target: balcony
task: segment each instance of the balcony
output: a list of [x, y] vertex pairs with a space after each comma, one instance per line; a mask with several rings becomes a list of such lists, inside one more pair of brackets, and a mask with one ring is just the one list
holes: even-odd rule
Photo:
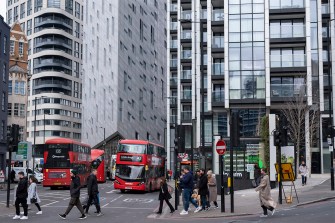
[[212, 16], [212, 21], [223, 21], [224, 19], [224, 9], [215, 9], [214, 11], [213, 9]]
[[192, 50], [183, 50], [182, 52], [181, 59], [192, 59]]
[[270, 9], [290, 9], [301, 8], [305, 8], [304, 0], [288, 0], [290, 1], [284, 0], [272, 0], [268, 2], [270, 3]]
[[56, 66], [71, 70], [72, 68], [72, 61], [68, 59], [61, 59], [54, 57], [56, 58], [42, 58], [34, 59], [34, 69], [37, 69], [43, 67], [56, 67]]
[[177, 12], [178, 10], [178, 4], [171, 4], [170, 7], [170, 12]]
[[212, 41], [212, 48], [224, 48], [224, 36], [213, 36]]
[[169, 104], [171, 105], [175, 105], [173, 106], [177, 105], [177, 96], [171, 96], [169, 99]]
[[170, 22], [170, 30], [177, 30], [178, 24], [177, 22]]
[[284, 98], [291, 97], [289, 98], [301, 96], [306, 96], [306, 85], [304, 84], [271, 84], [271, 98], [280, 97]]
[[181, 113], [181, 117], [183, 121], [187, 121], [192, 120], [192, 111], [182, 111]]
[[170, 122], [171, 124], [175, 124], [177, 121], [177, 116], [175, 115], [170, 115]]
[[182, 93], [182, 99], [185, 100], [191, 100], [192, 98], [192, 90], [183, 90]]
[[270, 38], [297, 38], [306, 37], [305, 29], [305, 25], [289, 25], [273, 26], [271, 23], [270, 28]]
[[181, 38], [184, 39], [191, 39], [192, 37], [192, 31], [190, 30], [183, 30], [181, 34]]
[[203, 9], [201, 10], [200, 19], [207, 19], [207, 9]]
[[271, 68], [275, 68], [294, 67], [305, 67], [306, 65], [306, 55], [304, 54], [290, 54], [286, 55], [270, 55], [271, 59]]
[[190, 10], [186, 10], [188, 11], [182, 11], [181, 14], [181, 19], [186, 20], [191, 20], [192, 18], [192, 11]]
[[170, 59], [170, 67], [177, 68], [178, 62], [178, 60], [176, 59]]
[[176, 77], [170, 77], [170, 85], [172, 86], [176, 86], [178, 82], [178, 78]]
[[182, 75], [182, 79], [191, 80], [192, 78], [192, 70], [183, 70], [181, 71]]
[[215, 63], [213, 64], [212, 75], [224, 75], [224, 63]]
[[212, 98], [213, 102], [224, 102], [224, 90], [216, 90], [212, 92]]
[[329, 4], [327, 3], [323, 3], [321, 6], [321, 10], [322, 14], [329, 14], [330, 12]]
[[178, 41], [176, 40], [171, 40], [170, 43], [170, 47], [171, 49], [175, 49], [178, 48]]
[[59, 38], [52, 37], [48, 37], [46, 38], [36, 38], [35, 43], [35, 47], [39, 47], [51, 45], [55, 45], [62, 46], [64, 47], [72, 50], [72, 41], [64, 37], [63, 39]]

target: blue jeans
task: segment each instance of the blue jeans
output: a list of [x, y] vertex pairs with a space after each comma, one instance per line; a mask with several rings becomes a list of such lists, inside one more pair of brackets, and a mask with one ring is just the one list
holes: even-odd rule
[[194, 200], [193, 200], [191, 196], [192, 194], [192, 189], [183, 189], [182, 195], [183, 199], [184, 210], [187, 211], [188, 211], [189, 207], [189, 203], [191, 202], [197, 209], [198, 206]]
[[207, 196], [205, 195], [201, 195], [201, 201], [202, 209], [205, 210], [206, 208], [207, 200]]

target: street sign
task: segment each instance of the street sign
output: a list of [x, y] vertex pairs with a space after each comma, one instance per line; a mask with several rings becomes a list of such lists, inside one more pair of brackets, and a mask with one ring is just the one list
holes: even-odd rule
[[332, 145], [332, 139], [331, 138], [327, 138], [328, 145]]
[[226, 144], [224, 140], [220, 139], [216, 144], [216, 150], [219, 155], [224, 155], [226, 151]]
[[24, 161], [29, 161], [32, 157], [32, 152], [31, 154], [32, 149], [32, 145], [31, 142], [20, 142], [18, 145], [18, 149], [16, 153], [14, 156], [13, 160]]
[[332, 152], [333, 150], [333, 146], [329, 146], [329, 151]]

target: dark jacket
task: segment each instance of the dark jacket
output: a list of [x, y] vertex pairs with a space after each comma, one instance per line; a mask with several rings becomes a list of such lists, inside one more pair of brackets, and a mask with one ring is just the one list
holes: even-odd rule
[[25, 198], [25, 200], [28, 196], [28, 181], [26, 177], [24, 177], [20, 179], [18, 185], [16, 192], [16, 198], [21, 198], [19, 199]]
[[159, 200], [171, 199], [172, 198], [168, 190], [168, 185], [165, 183], [163, 183], [160, 188], [159, 196]]
[[78, 176], [74, 176], [72, 179], [70, 186], [70, 192], [71, 198], [79, 198], [80, 196], [80, 191], [81, 187], [80, 182], [80, 178]]
[[201, 195], [207, 195], [208, 193], [208, 179], [206, 174], [204, 174], [200, 177], [199, 184], [199, 190], [198, 194]]
[[181, 184], [183, 185], [183, 189], [190, 189], [192, 190], [194, 185], [193, 184], [193, 175], [191, 171], [190, 171], [184, 175], [180, 180]]
[[96, 195], [99, 193], [98, 189], [98, 185], [96, 176], [93, 174], [91, 174], [88, 178], [87, 184], [88, 194], [89, 196]]

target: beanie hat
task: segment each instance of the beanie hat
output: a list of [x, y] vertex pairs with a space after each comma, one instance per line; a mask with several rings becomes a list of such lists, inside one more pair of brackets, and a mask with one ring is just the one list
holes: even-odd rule
[[71, 170], [71, 174], [72, 173], [75, 175], [77, 175], [77, 171], [75, 170]]

